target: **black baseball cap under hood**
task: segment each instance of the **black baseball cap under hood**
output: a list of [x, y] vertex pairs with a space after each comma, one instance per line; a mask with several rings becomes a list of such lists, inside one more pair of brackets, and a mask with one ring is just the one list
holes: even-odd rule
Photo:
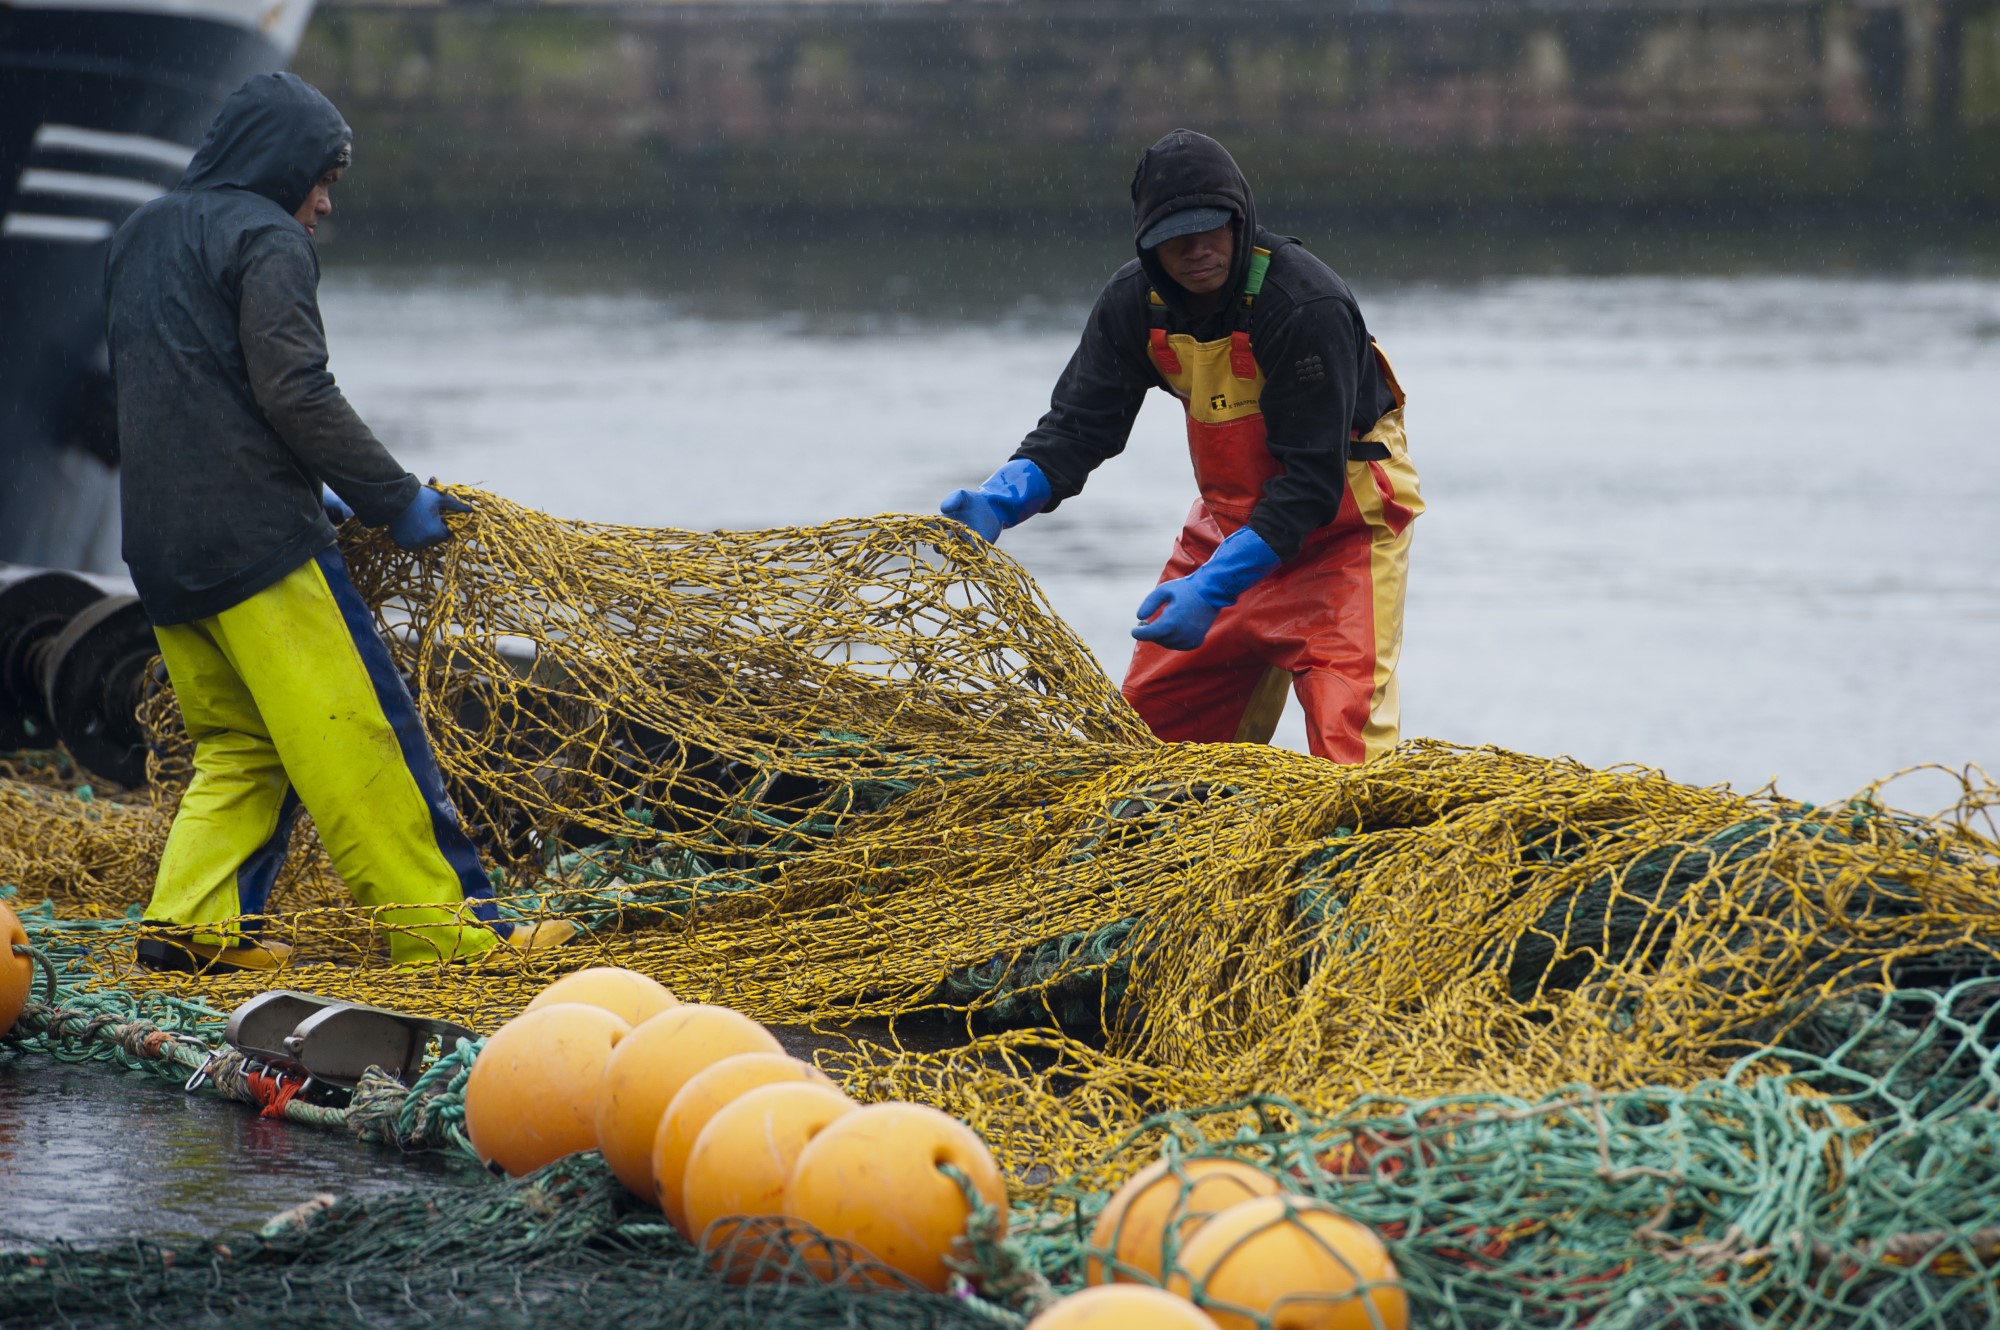
[[1148, 279], [1167, 304], [1185, 315], [1190, 294], [1165, 274], [1154, 251], [1137, 246], [1137, 240], [1167, 215], [1191, 208], [1222, 208], [1234, 214], [1235, 247], [1225, 291], [1240, 291], [1246, 278], [1257, 226], [1251, 189], [1236, 162], [1220, 143], [1204, 134], [1177, 128], [1154, 143], [1140, 156], [1132, 182], [1135, 249]]
[[323, 174], [334, 167], [348, 164], [353, 133], [331, 102], [320, 92], [295, 75], [281, 72], [254, 76], [227, 98], [177, 187], [183, 190], [234, 188], [253, 192], [273, 201], [289, 213], [296, 211]]

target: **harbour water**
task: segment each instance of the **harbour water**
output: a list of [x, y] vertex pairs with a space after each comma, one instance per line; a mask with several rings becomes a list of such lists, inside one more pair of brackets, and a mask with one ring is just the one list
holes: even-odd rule
[[[1348, 278], [1411, 396], [1409, 427], [1429, 509], [1416, 525], [1403, 666], [1404, 734], [1662, 768], [1677, 779], [1830, 799], [1921, 762], [2000, 769], [2000, 577], [2000, 257], [1963, 239], [1842, 229], [1746, 236], [1582, 230], [1359, 238], [1325, 227], [1311, 241]], [[337, 376], [382, 437], [419, 473], [480, 485], [560, 515], [646, 525], [756, 528], [888, 511], [931, 511], [950, 488], [980, 481], [1036, 422], [1097, 288], [1127, 253], [1114, 226], [1081, 235], [1030, 231], [950, 237], [663, 235], [578, 250], [519, 245], [483, 255], [367, 239], [327, 247], [324, 303]], [[1116, 678], [1126, 666], [1133, 609], [1156, 577], [1193, 492], [1176, 403], [1154, 393], [1128, 446], [1077, 499], [1004, 538]], [[1951, 781], [1906, 783], [1892, 796], [1915, 808], [1950, 802]], [[1278, 742], [1304, 744], [1295, 704]]]

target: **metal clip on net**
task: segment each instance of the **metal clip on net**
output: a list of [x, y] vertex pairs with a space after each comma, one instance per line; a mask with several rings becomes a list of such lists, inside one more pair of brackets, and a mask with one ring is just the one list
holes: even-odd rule
[[422, 1068], [431, 1040], [437, 1040], [442, 1051], [477, 1037], [473, 1031], [450, 1022], [411, 1016], [382, 1008], [288, 990], [273, 990], [242, 1004], [231, 1016], [224, 1035], [229, 1044], [244, 1054], [282, 1072], [307, 1077], [323, 1085], [351, 1091], [371, 1066], [407, 1085], [413, 1083]]

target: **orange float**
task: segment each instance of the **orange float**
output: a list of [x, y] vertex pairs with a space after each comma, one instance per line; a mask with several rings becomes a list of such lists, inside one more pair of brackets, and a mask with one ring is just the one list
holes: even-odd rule
[[606, 1064], [596, 1094], [594, 1141], [615, 1175], [633, 1193], [649, 1201], [658, 1200], [653, 1171], [653, 1146], [662, 1116], [675, 1096], [691, 1078], [725, 1057], [748, 1052], [782, 1053], [779, 1042], [756, 1022], [731, 1009], [703, 1004], [685, 1004], [671, 1007], [637, 1026]]
[[948, 1162], [966, 1174], [983, 1200], [999, 1210], [1004, 1228], [1007, 1202], [1006, 1187], [994, 1159], [978, 1136], [955, 1118], [923, 1105], [891, 1103], [867, 1107], [843, 1116], [812, 1139], [801, 1152], [784, 1198], [784, 1215], [853, 1245], [875, 1260], [935, 1291], [945, 1291], [951, 1273], [943, 1261], [953, 1238], [963, 1233], [970, 1211], [964, 1191], [938, 1167]]
[[660, 1207], [672, 1223], [688, 1238], [699, 1237], [700, 1228], [690, 1229], [682, 1204], [682, 1183], [689, 1156], [701, 1132], [716, 1112], [746, 1093], [763, 1086], [785, 1083], [811, 1083], [831, 1088], [833, 1083], [814, 1067], [783, 1053], [758, 1052], [738, 1054], [720, 1059], [688, 1080], [667, 1105], [655, 1134], [652, 1151], [652, 1176]]
[[1180, 1243], [1206, 1219], [1242, 1201], [1277, 1194], [1281, 1187], [1271, 1173], [1234, 1159], [1204, 1158], [1185, 1160], [1162, 1159], [1135, 1174], [1112, 1197], [1094, 1225], [1087, 1245], [1086, 1284], [1160, 1282], [1164, 1276], [1166, 1235], [1171, 1228]]
[[13, 949], [15, 944], [28, 945], [29, 939], [16, 914], [5, 903], [0, 903], [0, 1035], [12, 1028], [29, 999], [34, 978], [34, 963], [29, 957], [16, 954]]
[[1029, 1323], [1026, 1330], [1218, 1330], [1215, 1321], [1183, 1298], [1160, 1289], [1134, 1284], [1118, 1284], [1089, 1288], [1055, 1302]]
[[523, 1013], [497, 1030], [485, 1043], [467, 1080], [464, 1098], [466, 1132], [480, 1158], [516, 1177], [562, 1157], [597, 1147], [594, 1119], [599, 1086], [607, 1060], [632, 1028], [621, 1017], [592, 1005], [559, 1003]]
[[680, 1005], [678, 998], [665, 986], [646, 975], [621, 967], [592, 967], [563, 976], [542, 990], [527, 1006], [527, 1011], [558, 1003], [579, 1003], [600, 1007], [619, 1016], [635, 1027], [662, 1011]]
[[686, 1161], [682, 1197], [686, 1231], [695, 1236], [705, 1251], [718, 1252], [717, 1270], [732, 1282], [745, 1283], [760, 1265], [783, 1266], [784, 1243], [747, 1242], [729, 1250], [740, 1229], [728, 1217], [771, 1218], [782, 1216], [784, 1195], [798, 1157], [807, 1144], [838, 1119], [861, 1110], [845, 1095], [828, 1085], [798, 1082], [766, 1085], [750, 1090], [718, 1110], [702, 1129]]
[[1371, 1230], [1321, 1202], [1299, 1197], [1267, 1197], [1242, 1202], [1208, 1220], [1189, 1237], [1168, 1283], [1169, 1290], [1192, 1298], [1224, 1330], [1408, 1330], [1408, 1304], [1397, 1270], [1384, 1245]]

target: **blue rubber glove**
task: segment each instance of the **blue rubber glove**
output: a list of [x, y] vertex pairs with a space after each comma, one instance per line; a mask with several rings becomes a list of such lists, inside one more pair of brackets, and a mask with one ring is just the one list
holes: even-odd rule
[[1051, 494], [1049, 483], [1038, 466], [1026, 459], [1015, 459], [1005, 464], [976, 490], [959, 489], [951, 493], [941, 505], [941, 513], [968, 526], [989, 543], [996, 542], [1002, 530], [1014, 527], [1040, 511], [1046, 506]]
[[468, 503], [426, 486], [420, 488], [414, 499], [387, 524], [389, 533], [398, 546], [406, 550], [415, 551], [432, 547], [449, 539], [451, 534], [443, 519], [443, 513], [468, 513], [474, 510]]
[[1138, 606], [1137, 617], [1143, 621], [1130, 631], [1134, 639], [1155, 642], [1171, 650], [1190, 651], [1200, 646], [1221, 609], [1233, 604], [1240, 595], [1276, 567], [1280, 560], [1261, 537], [1246, 525], [1225, 539], [1207, 561], [1188, 576], [1159, 584]]
[[354, 510], [327, 486], [323, 483], [321, 498], [323, 509], [330, 522], [337, 526], [354, 517]]

